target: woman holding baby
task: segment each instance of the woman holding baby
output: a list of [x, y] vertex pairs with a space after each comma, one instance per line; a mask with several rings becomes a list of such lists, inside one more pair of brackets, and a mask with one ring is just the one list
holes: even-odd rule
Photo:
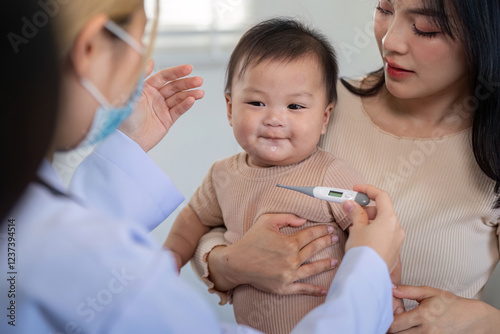
[[[406, 313], [396, 315], [390, 332], [420, 333], [437, 332], [453, 333], [490, 332], [498, 328], [500, 311], [479, 300], [483, 287], [499, 260], [498, 231], [499, 204], [497, 193], [500, 182], [500, 113], [500, 66], [500, 26], [497, 21], [500, 11], [500, 3], [491, 0], [478, 2], [459, 0], [382, 0], [377, 3], [374, 20], [375, 35], [383, 61], [384, 67], [361, 80], [344, 80], [338, 85], [339, 97], [326, 133], [320, 141], [320, 147], [349, 162], [372, 184], [387, 191], [393, 200], [396, 212], [406, 234], [402, 252], [402, 285], [394, 291], [395, 296], [405, 299]], [[294, 260], [311, 251], [311, 247], [298, 247], [295, 237], [269, 233], [264, 237], [250, 235], [228, 247], [222, 242], [220, 229], [204, 237], [198, 249], [196, 261], [199, 273], [210, 280], [217, 291], [228, 291], [240, 284], [258, 285], [262, 289], [283, 294], [297, 293], [319, 295], [323, 287], [299, 285], [296, 281], [331, 268], [330, 261], [325, 260], [302, 266]], [[318, 238], [314, 247], [323, 248], [331, 244], [331, 238]], [[284, 218], [276, 215], [263, 215], [260, 220], [274, 221]], [[318, 227], [307, 230], [319, 237], [325, 233]], [[279, 265], [267, 266], [268, 261]]]

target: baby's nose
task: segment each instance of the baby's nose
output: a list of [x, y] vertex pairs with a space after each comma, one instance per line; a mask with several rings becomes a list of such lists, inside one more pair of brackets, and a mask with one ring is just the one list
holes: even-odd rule
[[269, 110], [266, 116], [265, 121], [265, 125], [270, 126], [276, 127], [280, 126], [284, 126], [286, 122], [285, 121], [285, 117], [284, 112], [281, 111], [277, 108], [269, 108]]

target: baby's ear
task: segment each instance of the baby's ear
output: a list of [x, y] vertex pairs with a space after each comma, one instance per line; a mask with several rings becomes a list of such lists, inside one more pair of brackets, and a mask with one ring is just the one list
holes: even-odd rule
[[334, 107], [334, 103], [333, 102], [329, 104], [328, 104], [326, 108], [325, 109], [322, 129], [321, 134], [325, 134], [327, 130], [327, 128], [330, 118], [332, 111]]
[[232, 126], [232, 104], [231, 93], [229, 92], [228, 91], [225, 95], [226, 104], [227, 112], [227, 116], [230, 126]]

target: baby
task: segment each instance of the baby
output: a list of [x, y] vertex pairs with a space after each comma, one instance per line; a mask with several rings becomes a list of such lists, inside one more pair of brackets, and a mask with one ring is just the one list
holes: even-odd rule
[[[228, 65], [226, 91], [227, 116], [237, 141], [244, 151], [214, 164], [202, 184], [176, 219], [165, 244], [176, 256], [180, 269], [193, 255], [199, 239], [213, 227], [226, 226], [225, 238], [228, 244], [237, 242], [260, 216], [267, 213], [292, 213], [308, 220], [303, 228], [317, 224], [325, 224], [334, 228], [339, 241], [314, 256], [309, 261], [331, 258], [341, 259], [344, 254], [347, 230], [351, 223], [340, 205], [316, 199], [300, 193], [276, 187], [276, 184], [299, 186], [325, 186], [350, 189], [356, 184], [361, 184], [365, 181], [349, 164], [318, 148], [317, 144], [321, 134], [324, 134], [337, 96], [336, 87], [338, 69], [334, 50], [325, 37], [294, 20], [286, 19], [271, 19], [255, 26], [244, 34], [232, 54]], [[268, 333], [289, 333], [302, 317], [324, 301], [324, 297], [301, 295], [277, 295], [259, 290], [249, 285], [240, 285], [231, 293], [236, 321]], [[328, 287], [334, 276], [336, 269], [305, 279], [304, 283]], [[281, 228], [283, 234], [296, 233], [296, 228]]]

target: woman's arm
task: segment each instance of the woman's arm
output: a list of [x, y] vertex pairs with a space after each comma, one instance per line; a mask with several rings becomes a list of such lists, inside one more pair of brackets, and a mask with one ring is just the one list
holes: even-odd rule
[[[400, 286], [392, 292], [395, 297], [408, 299], [417, 301], [419, 305], [409, 312], [397, 315], [390, 329], [389, 333], [427, 333], [431, 332], [448, 333], [498, 333], [500, 328], [500, 310], [482, 301], [460, 297], [448, 291], [438, 289], [426, 286]], [[497, 234], [500, 242], [500, 227], [497, 227]], [[498, 217], [497, 213], [494, 217]]]
[[283, 236], [278, 229], [285, 226], [301, 226], [307, 221], [290, 214], [267, 214], [261, 216], [257, 221], [239, 241], [229, 246], [214, 247], [208, 256], [209, 278], [215, 284], [215, 288], [220, 291], [227, 291], [241, 284], [250, 284], [259, 289], [282, 295], [291, 294], [326, 295], [326, 288], [295, 282], [304, 278], [332, 269], [339, 262], [335, 259], [326, 259], [302, 265], [305, 261], [318, 252], [338, 241], [338, 236], [332, 235], [333, 229], [323, 225], [307, 228], [293, 235]]
[[498, 333], [500, 326], [500, 310], [493, 307], [479, 300], [468, 299], [456, 296], [450, 292], [425, 286], [400, 286], [392, 292], [395, 297], [415, 300], [420, 304], [411, 311], [396, 316], [394, 321], [390, 328], [389, 333], [429, 333], [434, 332], [455, 334], [466, 333]]

